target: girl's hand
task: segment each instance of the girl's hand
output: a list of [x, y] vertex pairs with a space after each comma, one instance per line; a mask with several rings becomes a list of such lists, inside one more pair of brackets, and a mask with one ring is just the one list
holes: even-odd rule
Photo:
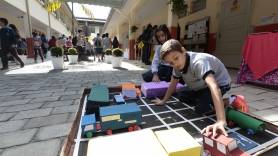
[[158, 98], [155, 99], [150, 101], [156, 105], [165, 105], [166, 102], [163, 100], [161, 100]]
[[160, 80], [158, 76], [159, 75], [154, 74], [153, 77], [152, 81], [155, 82], [160, 82]]

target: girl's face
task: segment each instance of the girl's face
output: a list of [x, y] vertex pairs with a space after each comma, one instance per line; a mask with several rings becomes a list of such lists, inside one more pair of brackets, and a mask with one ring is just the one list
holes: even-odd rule
[[166, 42], [167, 38], [166, 40], [166, 36], [164, 32], [163, 31], [159, 31], [156, 33], [157, 39], [158, 37], [159, 42], [163, 43], [162, 44]]

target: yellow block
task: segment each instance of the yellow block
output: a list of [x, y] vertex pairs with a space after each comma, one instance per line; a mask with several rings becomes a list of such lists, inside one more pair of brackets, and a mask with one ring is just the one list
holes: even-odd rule
[[201, 146], [184, 128], [180, 127], [178, 128], [176, 128], [168, 130], [163, 130], [154, 132], [156, 135], [159, 141], [162, 145], [168, 154], [170, 156], [200, 156], [201, 154]]
[[143, 129], [145, 130], [140, 130], [132, 132], [125, 133], [119, 134], [114, 134], [111, 136], [99, 137], [91, 139], [88, 144], [87, 156], [168, 156], [166, 152], [157, 139], [155, 135], [152, 130], [148, 129]]

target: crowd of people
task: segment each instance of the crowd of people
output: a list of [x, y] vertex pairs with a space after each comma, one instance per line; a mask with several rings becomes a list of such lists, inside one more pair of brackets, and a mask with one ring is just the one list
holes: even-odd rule
[[[49, 40], [44, 33], [37, 31], [32, 31], [32, 38], [34, 57], [34, 62], [37, 63], [38, 55], [43, 63], [47, 56], [47, 52], [53, 47], [62, 47], [66, 55], [69, 48], [76, 48], [78, 53], [78, 57], [79, 61], [89, 61], [88, 57], [93, 55], [94, 60], [103, 61], [104, 59], [104, 53], [106, 49], [118, 48], [120, 44], [116, 36], [112, 41], [108, 33], [102, 34], [101, 37], [99, 33], [95, 38], [91, 39], [87, 36], [85, 36], [82, 30], [78, 30], [78, 32], [75, 37], [70, 36], [66, 37], [65, 35], [61, 35], [61, 36], [57, 38], [53, 35]], [[8, 69], [8, 64], [9, 60], [13, 60], [19, 63], [21, 68], [24, 67], [24, 63], [18, 55], [27, 54], [27, 44], [26, 39], [21, 36], [17, 28], [14, 24], [10, 24], [6, 18], [0, 18], [0, 47], [1, 51], [0, 52], [1, 56], [2, 66], [1, 70], [5, 70]], [[64, 58], [67, 59], [67, 57]]]

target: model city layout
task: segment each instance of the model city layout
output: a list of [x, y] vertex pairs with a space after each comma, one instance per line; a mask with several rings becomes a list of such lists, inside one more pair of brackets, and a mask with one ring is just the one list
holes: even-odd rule
[[[92, 87], [87, 99], [86, 112], [81, 121], [82, 137], [89, 138], [93, 137], [97, 133], [105, 133], [108, 135], [112, 135], [113, 131], [120, 129], [125, 129], [130, 132], [141, 129], [140, 127], [142, 120], [142, 112], [139, 106], [135, 103], [127, 103], [125, 99], [133, 99], [141, 97], [141, 92], [146, 98], [162, 96], [166, 93], [168, 87], [166, 82], [159, 82], [161, 83], [153, 82], [143, 83], [141, 86], [141, 90], [134, 85], [136, 84], [130, 83], [126, 83], [122, 84], [122, 91], [118, 95], [114, 95], [113, 102], [109, 101], [109, 91], [107, 86], [101, 85], [96, 85]], [[223, 156], [221, 155], [236, 156], [240, 155], [242, 156], [249, 155], [238, 148], [237, 143], [233, 138], [226, 137], [220, 134], [215, 138], [211, 138], [211, 134], [203, 134], [203, 145], [204, 151], [209, 153], [214, 156]], [[226, 114], [227, 120], [230, 125], [234, 125], [235, 124], [248, 132], [248, 134], [253, 135], [257, 132], [264, 131], [264, 122], [251, 117], [247, 115], [243, 112], [236, 110], [232, 108], [226, 108]], [[177, 89], [182, 88], [182, 85], [177, 85]], [[170, 154], [174, 156], [179, 154]]]

